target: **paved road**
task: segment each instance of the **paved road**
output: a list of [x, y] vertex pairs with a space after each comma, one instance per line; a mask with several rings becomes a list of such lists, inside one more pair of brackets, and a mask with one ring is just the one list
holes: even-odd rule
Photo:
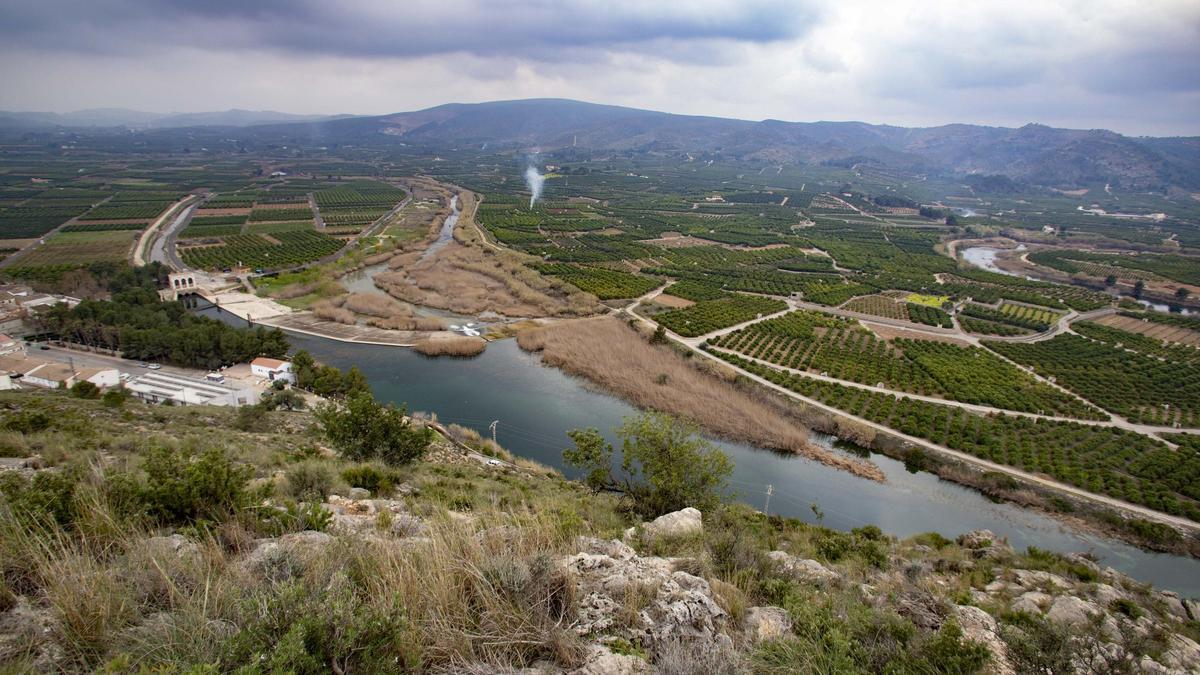
[[[189, 269], [179, 256], [176, 247], [178, 235], [191, 220], [203, 200], [200, 200], [186, 207], [174, 217], [166, 228], [161, 230], [153, 240], [150, 249], [149, 261], [163, 263], [177, 271], [182, 271]], [[135, 257], [135, 264], [140, 266], [147, 261], [138, 261]], [[153, 237], [152, 231], [148, 228], [147, 233]]]

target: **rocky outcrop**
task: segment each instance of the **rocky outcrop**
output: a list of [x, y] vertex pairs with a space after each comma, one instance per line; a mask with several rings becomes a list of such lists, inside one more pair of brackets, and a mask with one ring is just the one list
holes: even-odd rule
[[640, 557], [623, 542], [582, 539], [580, 553], [562, 559], [560, 563], [574, 581], [579, 599], [572, 627], [578, 635], [597, 639], [617, 636], [644, 649], [651, 655], [667, 644], [683, 642], [701, 650], [717, 651], [732, 647], [727, 614], [717, 602], [707, 580], [675, 569], [671, 560], [658, 557]]
[[1015, 675], [1016, 672], [1008, 657], [1007, 645], [1000, 636], [998, 623], [991, 615], [978, 607], [959, 605], [953, 608], [953, 616], [963, 632], [963, 638], [985, 645], [991, 656], [987, 670], [992, 675]]
[[403, 500], [356, 498], [354, 494], [366, 493], [365, 489], [356, 493], [357, 488], [352, 488], [349, 492], [352, 496], [348, 498], [332, 494], [322, 506], [334, 515], [329, 529], [336, 534], [347, 535], [383, 535], [388, 534], [401, 537], [414, 537], [425, 533], [425, 526], [420, 518], [407, 512], [407, 507]]
[[[675, 538], [703, 533], [703, 524], [701, 512], [694, 508], [689, 507], [681, 510], [663, 515], [642, 526], [642, 533], [648, 538]], [[626, 532], [626, 539], [636, 533], [636, 528], [632, 528]]]
[[777, 567], [783, 574], [801, 582], [818, 585], [825, 585], [835, 583], [841, 579], [841, 575], [837, 572], [829, 569], [816, 560], [799, 558], [784, 551], [777, 550], [767, 554], [768, 558], [774, 562]]
[[1007, 542], [989, 530], [983, 529], [969, 532], [959, 536], [956, 543], [970, 550], [974, 558], [981, 559], [997, 559], [1012, 554], [1013, 550]]
[[747, 610], [743, 622], [743, 627], [747, 637], [751, 643], [755, 644], [785, 636], [790, 632], [792, 625], [791, 619], [787, 611], [780, 607], [765, 606], [761, 607], [752, 607]]

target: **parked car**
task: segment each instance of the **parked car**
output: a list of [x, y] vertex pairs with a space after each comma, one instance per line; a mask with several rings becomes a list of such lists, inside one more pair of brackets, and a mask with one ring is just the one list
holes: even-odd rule
[[150, 364], [146, 362], [139, 362], [138, 361], [137, 366], [141, 368], [149, 368]]
[[162, 368], [163, 367], [159, 364], [155, 363], [150, 363], [147, 367], [152, 370], [158, 370]]

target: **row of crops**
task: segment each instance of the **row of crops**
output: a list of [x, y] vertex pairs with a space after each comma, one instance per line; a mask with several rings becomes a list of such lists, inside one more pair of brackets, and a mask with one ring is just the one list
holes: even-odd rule
[[224, 237], [221, 245], [182, 248], [180, 252], [183, 259], [190, 266], [207, 269], [223, 269], [237, 267], [280, 269], [308, 263], [340, 251], [343, 241], [311, 230], [274, 233], [269, 239], [257, 234], [238, 234]]
[[928, 340], [897, 339], [893, 341], [882, 340], [853, 321], [809, 311], [797, 311], [749, 326], [711, 341], [712, 345], [768, 363], [857, 383], [1015, 411], [1089, 419], [1106, 419], [1106, 415], [1094, 407], [1037, 380], [1011, 364], [982, 349]]
[[777, 299], [743, 295], [728, 295], [723, 297], [702, 301], [686, 308], [668, 311], [654, 316], [654, 320], [669, 330], [684, 337], [695, 337], [757, 318], [761, 316], [782, 311], [787, 308], [787, 303]]
[[649, 277], [636, 275], [612, 269], [592, 266], [581, 266], [559, 263], [534, 266], [540, 273], [559, 278], [586, 292], [591, 293], [601, 300], [624, 298], [634, 298], [645, 294], [659, 286], [659, 280]]
[[1200, 521], [1200, 455], [1197, 451], [1176, 452], [1152, 437], [1117, 428], [998, 414], [980, 415], [951, 406], [864, 390], [792, 374], [724, 352], [715, 352], [718, 357], [783, 387], [897, 431], [987, 460], [1046, 476], [1098, 494], [1103, 494]]
[[1196, 427], [1200, 410], [1200, 367], [1192, 363], [1169, 361], [1132, 351], [1119, 344], [1111, 344], [1072, 334], [1060, 334], [1049, 340], [1027, 343], [989, 341], [986, 346], [1010, 359], [1032, 367], [1041, 375], [1054, 378], [1058, 383], [1108, 410], [1138, 422], [1150, 424], [1178, 424]]

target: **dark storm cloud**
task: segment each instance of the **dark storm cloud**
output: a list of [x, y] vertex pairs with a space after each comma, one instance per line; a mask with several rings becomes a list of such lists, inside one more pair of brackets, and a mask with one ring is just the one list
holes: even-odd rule
[[820, 17], [813, 5], [782, 0], [717, 1], [685, 4], [616, 0], [592, 0], [519, 2], [512, 0], [458, 0], [402, 2], [371, 0], [352, 2], [261, 0], [255, 2], [162, 0], [146, 2], [127, 0], [44, 0], [40, 2], [12, 3], [0, 11], [0, 39], [12, 45], [128, 55], [164, 44], [212, 49], [250, 49], [357, 57], [408, 57], [463, 52], [484, 56], [518, 56], [539, 60], [578, 58], [580, 53], [644, 49], [661, 57], [672, 58], [672, 45], [701, 41], [768, 43], [797, 38]]

